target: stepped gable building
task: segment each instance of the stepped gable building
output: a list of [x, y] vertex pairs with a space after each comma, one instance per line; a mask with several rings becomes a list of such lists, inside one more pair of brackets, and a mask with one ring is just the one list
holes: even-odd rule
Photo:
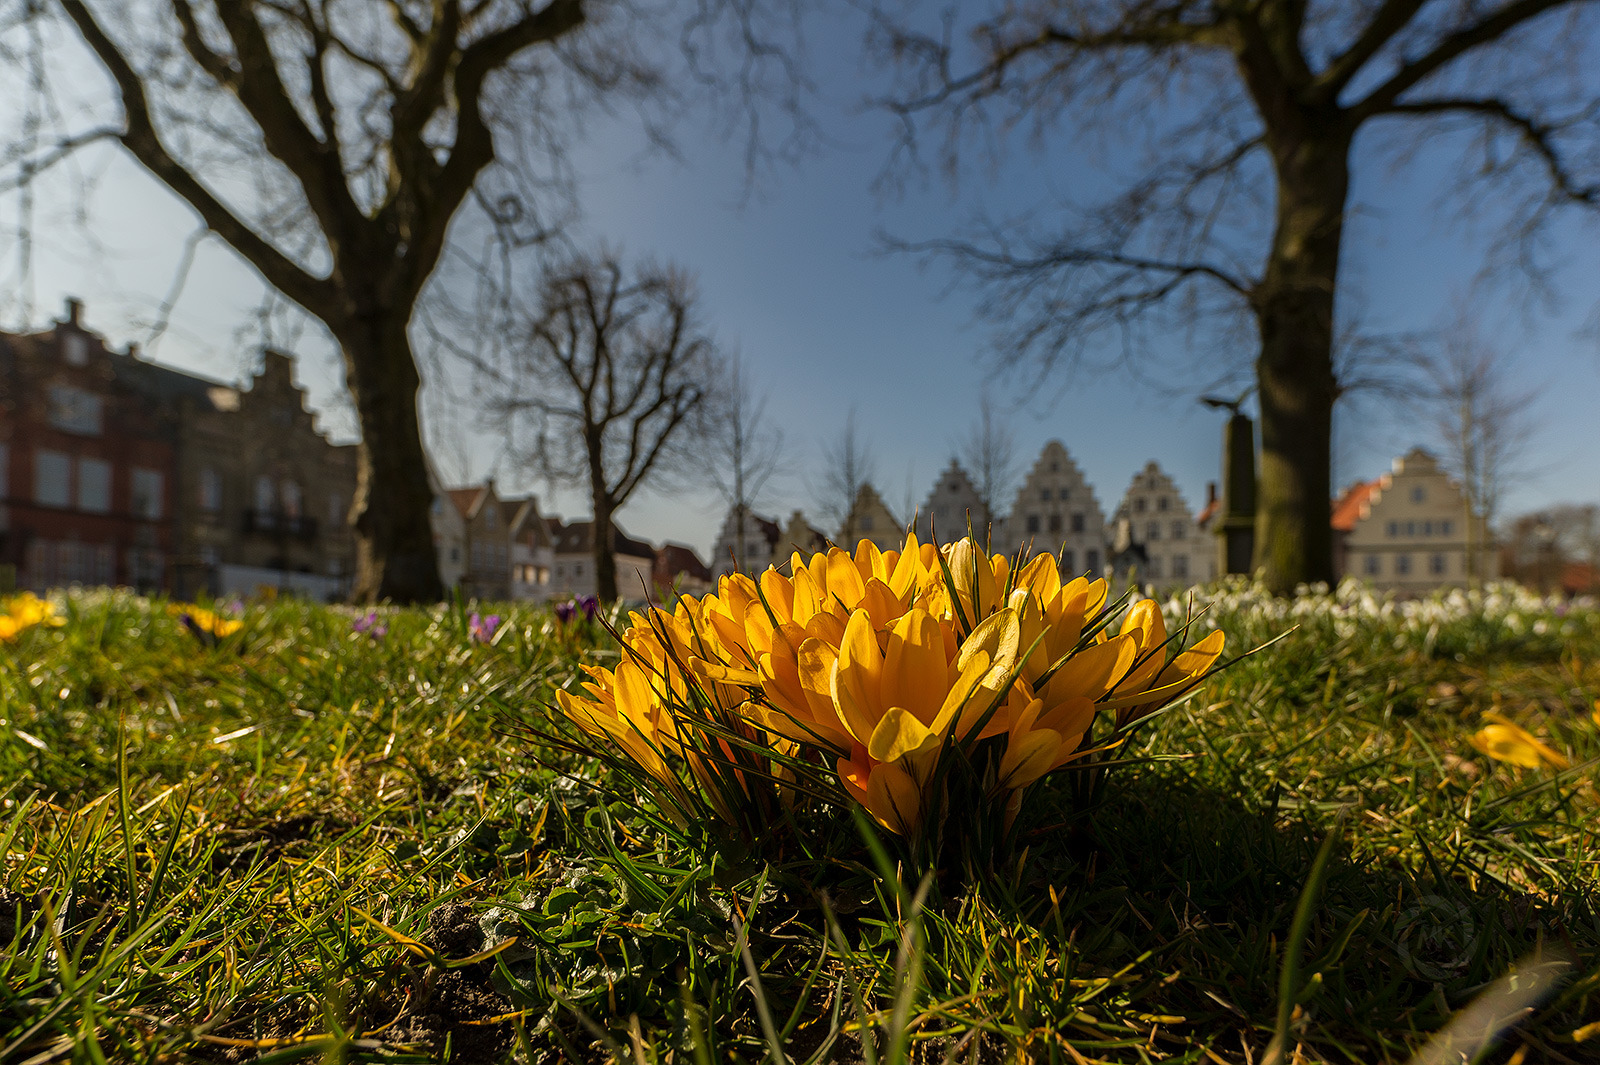
[[734, 572], [736, 558], [739, 571], [749, 574], [759, 574], [775, 562], [786, 559], [788, 552], [783, 545], [782, 531], [775, 520], [757, 515], [749, 507], [729, 507], [712, 551], [711, 573], [716, 578]]
[[[594, 596], [597, 592], [594, 558], [594, 522], [586, 521], [564, 524], [552, 517], [549, 522], [554, 543], [553, 551], [554, 571], [551, 587], [551, 598], [565, 600], [571, 597]], [[653, 576], [655, 569], [655, 550], [650, 544], [629, 537], [613, 524], [614, 537], [612, 546], [619, 598], [632, 602], [644, 602], [651, 598]]]
[[262, 587], [273, 587], [325, 601], [343, 596], [354, 565], [355, 545], [348, 521], [357, 478], [355, 446], [334, 446], [318, 432], [303, 391], [294, 383], [291, 357], [268, 349], [260, 371], [245, 390], [216, 386], [188, 389], [172, 398], [181, 408], [178, 473], [179, 523], [176, 593], [187, 598], [201, 591], [214, 595], [249, 594]]
[[949, 466], [939, 477], [916, 517], [915, 527], [918, 538], [923, 542], [950, 543], [967, 535], [969, 527], [981, 542], [988, 530], [990, 515], [972, 481], [956, 459], [952, 458]]
[[1029, 553], [1058, 552], [1060, 571], [1066, 578], [1084, 574], [1101, 575], [1105, 562], [1106, 532], [1104, 515], [1091, 488], [1061, 442], [1053, 440], [1046, 444], [1017, 494], [1003, 530], [997, 532], [992, 541], [992, 550], [1013, 552], [1019, 548], [1029, 548]]
[[248, 593], [265, 584], [322, 598], [341, 594], [353, 563], [353, 544], [343, 522], [355, 483], [354, 448], [335, 447], [319, 434], [291, 377], [288, 357], [268, 352], [264, 370], [245, 391], [142, 361], [133, 346], [119, 353], [83, 324], [81, 301], [68, 300], [66, 316], [43, 333], [0, 337], [0, 580], [35, 590], [70, 584], [114, 584], [184, 597]]
[[[1393, 462], [1392, 471], [1373, 481], [1351, 486], [1334, 504], [1331, 520], [1335, 538], [1336, 571], [1370, 581], [1381, 590], [1419, 592], [1442, 586], [1465, 586], [1471, 576], [1486, 580], [1499, 576], [1497, 553], [1480, 516], [1470, 514], [1462, 487], [1442, 470], [1432, 455], [1417, 447]], [[1468, 575], [1468, 542], [1476, 559], [1475, 574]]]
[[1217, 555], [1216, 545], [1204, 535], [1175, 484], [1155, 461], [1150, 461], [1132, 480], [1114, 515], [1113, 549], [1120, 559], [1134, 544], [1142, 549], [1142, 565], [1132, 566], [1136, 580], [1165, 588], [1181, 587], [1214, 579], [1216, 575]]
[[898, 549], [903, 545], [904, 528], [889, 510], [876, 489], [869, 483], [863, 482], [859, 488], [851, 509], [842, 526], [835, 542], [845, 549], [853, 552], [857, 543], [863, 539], [871, 541], [881, 550]]
[[783, 528], [780, 539], [777, 561], [782, 569], [786, 567], [794, 553], [798, 553], [806, 560], [827, 547], [827, 536], [808, 522], [801, 510], [794, 510]]

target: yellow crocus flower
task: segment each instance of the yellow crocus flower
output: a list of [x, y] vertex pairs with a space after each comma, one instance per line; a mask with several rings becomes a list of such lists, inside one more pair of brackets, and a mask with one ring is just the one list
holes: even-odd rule
[[6, 601], [4, 614], [0, 614], [0, 640], [11, 641], [23, 631], [37, 625], [61, 626], [65, 622], [56, 616], [53, 604], [30, 592], [23, 592]]
[[223, 638], [238, 632], [243, 626], [243, 621], [224, 617], [211, 610], [192, 604], [169, 603], [167, 609], [170, 614], [181, 619], [186, 616], [189, 620], [189, 626], [197, 635], [206, 634], [215, 638]]
[[1491, 723], [1472, 736], [1469, 740], [1476, 749], [1491, 758], [1528, 768], [1538, 768], [1546, 764], [1557, 769], [1567, 769], [1570, 763], [1567, 758], [1535, 737], [1520, 726], [1496, 711], [1486, 711], [1482, 716]]

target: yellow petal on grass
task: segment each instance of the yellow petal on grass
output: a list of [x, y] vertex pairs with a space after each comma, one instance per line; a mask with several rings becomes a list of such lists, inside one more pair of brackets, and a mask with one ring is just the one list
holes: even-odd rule
[[[1537, 768], [1547, 764], [1558, 769], [1566, 769], [1569, 764], [1565, 757], [1537, 739], [1521, 727], [1503, 718], [1486, 726], [1470, 738], [1472, 745], [1488, 757], [1527, 768]], [[1483, 716], [1501, 718], [1491, 711]]]

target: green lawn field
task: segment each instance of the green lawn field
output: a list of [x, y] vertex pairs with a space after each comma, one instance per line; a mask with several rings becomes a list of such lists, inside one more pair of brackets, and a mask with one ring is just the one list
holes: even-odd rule
[[[548, 609], [511, 604], [489, 643], [473, 637], [469, 606], [363, 611], [280, 600], [239, 606], [240, 629], [220, 638], [187, 629], [165, 603], [107, 591], [57, 596], [60, 625], [34, 625], [0, 646], [0, 1062], [556, 1061], [1195, 1062], [1462, 1060], [1600, 1061], [1600, 612], [1544, 604], [1505, 589], [1399, 604], [1356, 588], [1284, 601], [1238, 586], [1200, 596], [1235, 649], [1288, 636], [1214, 677], [1140, 736], [1143, 757], [1117, 771], [1092, 808], [1072, 806], [1066, 776], [1045, 788], [1015, 850], [990, 865], [919, 878], [885, 839], [840, 810], [837, 847], [824, 859], [734, 851], [694, 827], [672, 833], [594, 763], [533, 744], [528, 731], [569, 728], [549, 707], [585, 663], [616, 662], [615, 644], [598, 624], [560, 623]], [[1524, 734], [1549, 752], [1528, 766], [1483, 753], [1493, 737]]]

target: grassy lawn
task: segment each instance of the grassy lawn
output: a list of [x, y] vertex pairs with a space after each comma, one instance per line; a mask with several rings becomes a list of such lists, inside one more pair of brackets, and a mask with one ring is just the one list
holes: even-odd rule
[[[529, 746], [522, 729], [549, 726], [554, 691], [576, 683], [579, 663], [615, 661], [613, 645], [598, 629], [562, 628], [547, 610], [513, 606], [490, 644], [473, 641], [464, 609], [385, 611], [382, 636], [353, 629], [354, 611], [279, 601], [246, 606], [243, 629], [212, 644], [184, 629], [163, 604], [113, 592], [58, 600], [64, 626], [31, 628], [0, 648], [0, 996], [0, 1061], [737, 1061], [1260, 1061], [1280, 1027], [1292, 1061], [1406, 1061], [1480, 994], [1511, 1010], [1496, 981], [1515, 969], [1532, 1005], [1486, 1060], [1600, 1061], [1600, 798], [1591, 782], [1600, 744], [1600, 615], [1579, 610], [1559, 616], [1517, 599], [1399, 606], [1356, 593], [1279, 604], [1241, 589], [1218, 595], [1209, 615], [1238, 649], [1299, 625], [1286, 639], [1218, 675], [1141, 737], [1155, 759], [1121, 769], [1092, 810], [1073, 813], [1063, 783], [1038, 798], [1020, 850], [984, 872], [897, 876], [893, 838], [877, 858], [847, 815], [828, 860], [772, 861], [716, 849], [706, 834], [661, 832], [632, 797], [587, 787], [593, 766]], [[1569, 767], [1523, 767], [1485, 757], [1471, 742], [1491, 712], [1544, 741]]]

